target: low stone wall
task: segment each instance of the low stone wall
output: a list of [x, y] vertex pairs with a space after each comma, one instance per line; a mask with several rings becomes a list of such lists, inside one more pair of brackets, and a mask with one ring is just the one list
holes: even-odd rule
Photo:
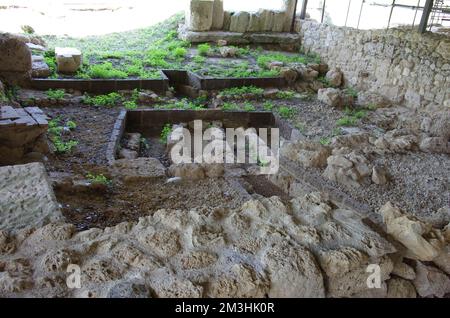
[[350, 28], [331, 26], [307, 20], [299, 23], [303, 46], [306, 51], [313, 51], [317, 53], [332, 67], [339, 67], [344, 72], [346, 84], [353, 86], [360, 90], [377, 92], [393, 101], [410, 107], [423, 109], [450, 108], [450, 40], [449, 36], [427, 33], [423, 35], [409, 30], [394, 29], [384, 30], [358, 30]]

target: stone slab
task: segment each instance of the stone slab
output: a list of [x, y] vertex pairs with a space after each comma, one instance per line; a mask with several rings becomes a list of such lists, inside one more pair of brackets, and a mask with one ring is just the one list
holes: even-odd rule
[[39, 163], [29, 163], [31, 164], [0, 167], [0, 230], [13, 231], [28, 227], [39, 227], [51, 222], [62, 220], [62, 215], [50, 184], [43, 164]]
[[257, 44], [300, 44], [301, 35], [296, 33], [274, 33], [270, 32], [254, 33], [233, 32], [225, 31], [218, 31], [198, 32], [190, 31], [184, 26], [180, 26], [179, 31], [179, 35], [180, 39], [193, 43], [216, 42], [219, 40], [225, 40], [229, 44], [248, 44], [252, 43]]

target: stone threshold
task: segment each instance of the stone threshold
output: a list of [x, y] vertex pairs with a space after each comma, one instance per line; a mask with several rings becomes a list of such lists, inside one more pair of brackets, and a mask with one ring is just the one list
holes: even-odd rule
[[219, 40], [225, 40], [229, 44], [280, 44], [299, 45], [301, 40], [301, 35], [298, 33], [288, 33], [266, 32], [255, 33], [251, 32], [247, 32], [243, 33], [226, 31], [209, 31], [203, 32], [189, 31], [185, 25], [181, 25], [178, 30], [180, 39], [193, 43], [216, 42]]

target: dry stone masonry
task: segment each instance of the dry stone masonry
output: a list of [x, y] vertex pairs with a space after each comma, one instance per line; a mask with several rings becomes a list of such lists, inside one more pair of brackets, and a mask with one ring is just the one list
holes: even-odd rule
[[47, 141], [46, 135], [48, 124], [46, 115], [37, 107], [15, 108], [8, 106], [0, 106], [0, 164], [14, 164], [27, 159], [31, 159], [45, 154], [49, 151]]
[[369, 30], [359, 30], [322, 24], [308, 20], [303, 20], [298, 23], [304, 49], [316, 52], [332, 67], [339, 67], [345, 75], [346, 83], [356, 87], [362, 91], [377, 93], [396, 103], [419, 109], [428, 109], [443, 108], [448, 110], [450, 106], [450, 40], [448, 36], [428, 33], [424, 35], [414, 32], [409, 29]]

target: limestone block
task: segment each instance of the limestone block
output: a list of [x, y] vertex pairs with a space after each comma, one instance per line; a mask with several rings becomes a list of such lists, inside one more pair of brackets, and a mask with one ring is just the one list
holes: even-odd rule
[[275, 32], [283, 32], [284, 22], [285, 17], [285, 13], [281, 11], [274, 11], [273, 14], [273, 22], [272, 31]]
[[214, 1], [210, 0], [190, 0], [189, 6], [186, 12], [186, 24], [189, 30], [194, 31], [207, 31], [211, 29], [213, 24]]
[[9, 72], [27, 72], [31, 71], [32, 63], [31, 51], [29, 50], [28, 46], [19, 39], [13, 35], [8, 34], [0, 35], [0, 71]]
[[0, 230], [7, 230], [11, 231], [33, 226], [42, 226], [50, 222], [59, 221], [62, 217], [55, 196], [48, 180], [44, 166], [40, 163], [29, 163], [31, 164], [0, 167]]
[[250, 14], [246, 12], [237, 12], [231, 16], [230, 31], [233, 32], [237, 32], [241, 33], [246, 32], [249, 24], [250, 18]]
[[224, 31], [228, 31], [230, 30], [231, 20], [231, 16], [234, 14], [231, 12], [225, 11], [224, 14], [224, 18], [222, 30]]
[[72, 74], [77, 72], [82, 63], [82, 55], [81, 51], [75, 48], [65, 48], [55, 47], [55, 51], [57, 66], [57, 72], [65, 74]]
[[250, 15], [249, 24], [247, 30], [249, 32], [258, 32], [262, 31], [262, 23], [261, 15], [258, 13], [251, 13]]
[[213, 8], [212, 27], [213, 30], [221, 30], [223, 29], [224, 21], [224, 13], [223, 0], [214, 0]]
[[261, 31], [272, 31], [272, 30], [274, 23], [274, 12], [270, 10], [265, 9], [261, 9], [260, 8], [259, 13], [261, 17]]
[[291, 30], [294, 16], [296, 7], [296, 0], [283, 0], [283, 10], [285, 15], [284, 16], [283, 31], [286, 32], [290, 32]]
[[33, 56], [32, 59], [32, 77], [35, 78], [45, 78], [49, 76], [50, 76], [51, 72], [49, 67], [45, 62], [42, 56]]

